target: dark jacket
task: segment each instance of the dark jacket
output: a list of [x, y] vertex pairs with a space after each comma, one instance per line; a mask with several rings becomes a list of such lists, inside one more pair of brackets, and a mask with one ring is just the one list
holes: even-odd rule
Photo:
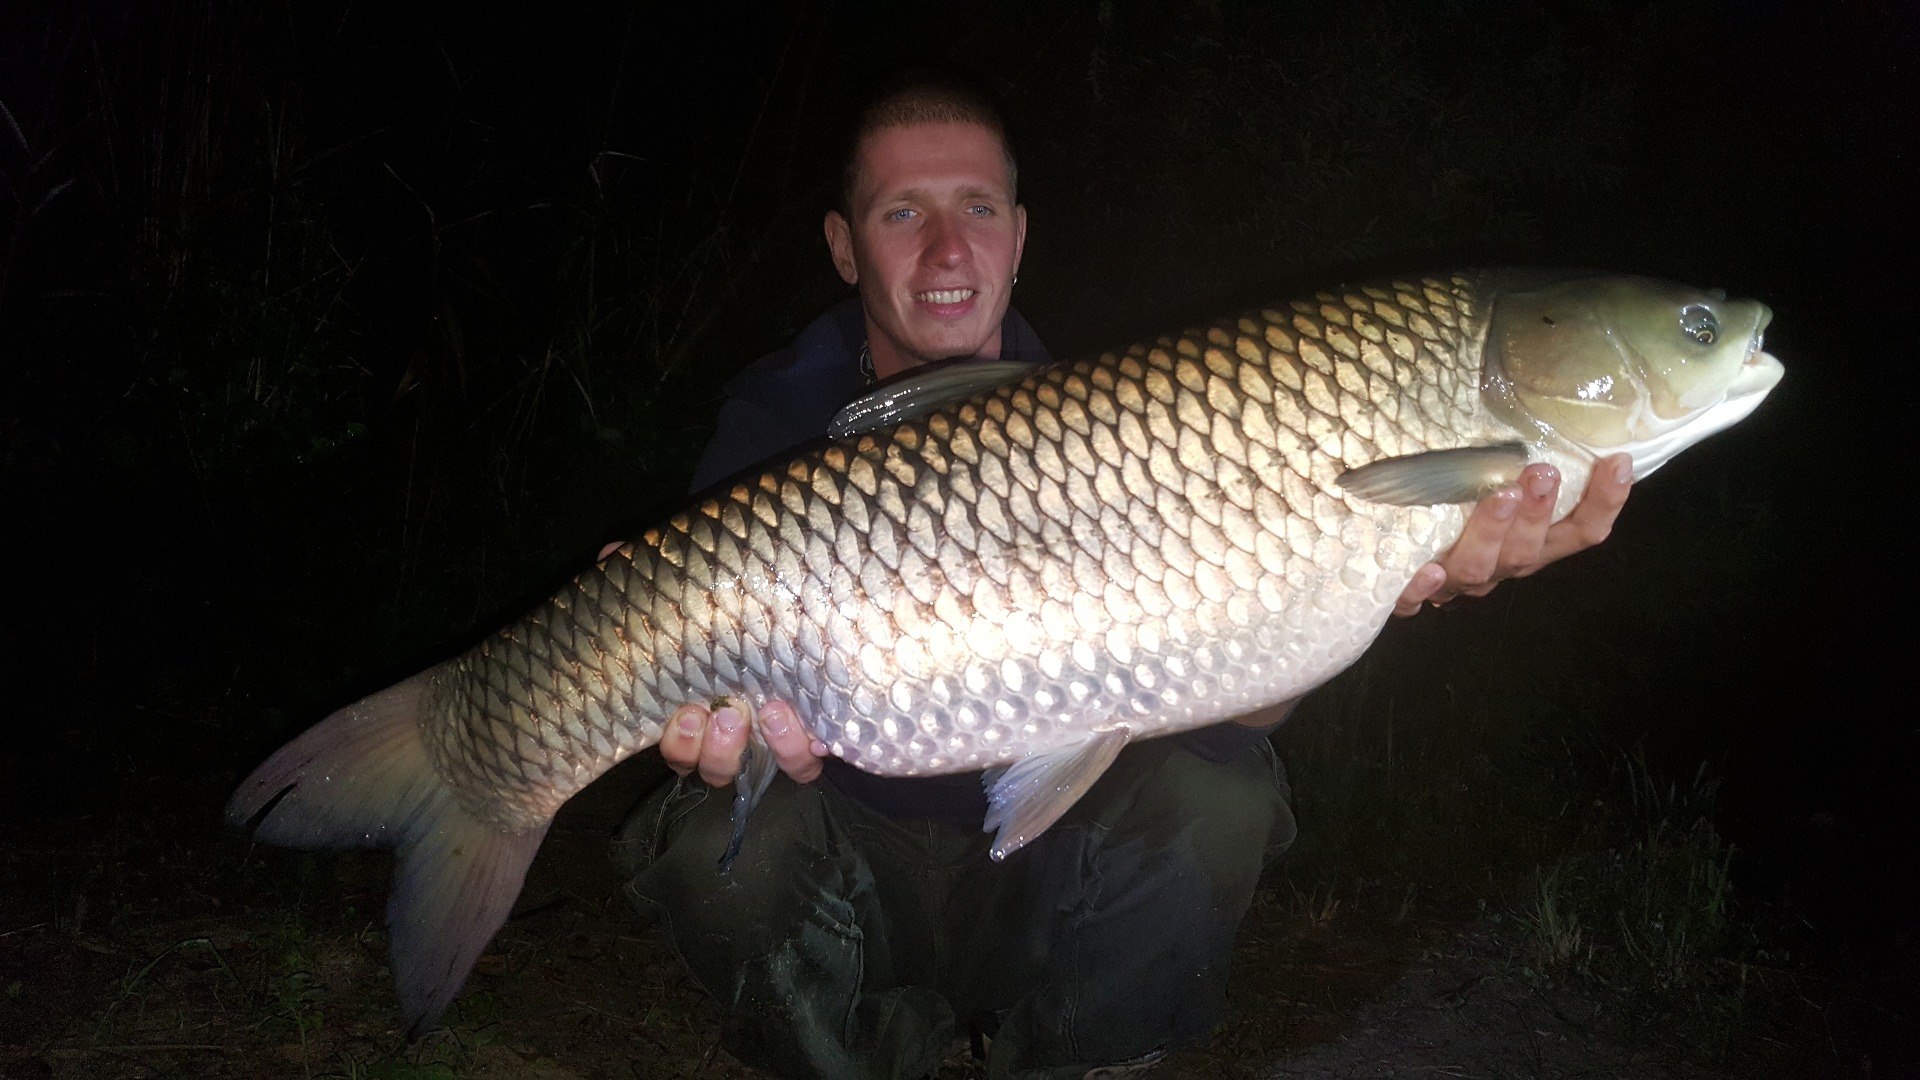
[[[723, 388], [726, 396], [717, 420], [715, 431], [696, 468], [691, 489], [699, 492], [745, 469], [822, 437], [835, 413], [866, 390], [858, 359], [866, 340], [864, 314], [857, 296], [834, 306], [803, 329], [788, 346], [760, 358], [733, 377]], [[1003, 320], [1001, 358], [1037, 364], [1049, 363], [1052, 359], [1025, 319], [1010, 308]]]
[[[759, 359], [728, 381], [714, 433], [695, 470], [692, 490], [702, 491], [750, 467], [821, 438], [833, 416], [866, 389], [858, 360], [866, 339], [864, 313], [857, 297], [844, 301], [810, 323], [788, 346]], [[887, 814], [898, 817], [979, 818], [988, 807], [979, 772], [922, 778], [885, 778], [866, 773], [836, 758], [825, 759], [825, 776], [842, 791]], [[1221, 761], [1265, 737], [1265, 731], [1224, 723], [1174, 736], [1186, 748], [1209, 760]], [[1052, 359], [1026, 320], [1010, 307], [1002, 324], [1001, 359], [1043, 364]]]

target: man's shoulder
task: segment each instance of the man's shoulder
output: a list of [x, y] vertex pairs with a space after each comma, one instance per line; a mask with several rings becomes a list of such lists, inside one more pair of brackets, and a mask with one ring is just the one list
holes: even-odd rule
[[728, 381], [716, 428], [695, 470], [690, 490], [698, 492], [750, 466], [824, 435], [832, 416], [861, 389], [858, 354], [864, 342], [864, 317], [856, 298], [835, 306], [809, 324], [787, 345], [754, 361]]
[[1002, 358], [1021, 361], [1032, 364], [1043, 364], [1052, 362], [1052, 356], [1031, 325], [1017, 309], [1009, 306], [1003, 318], [1002, 341]]
[[751, 362], [724, 385], [726, 396], [771, 404], [791, 405], [797, 394], [802, 400], [824, 396], [843, 395], [859, 388], [858, 354], [864, 342], [864, 317], [857, 297], [847, 299], [818, 316], [784, 346]]

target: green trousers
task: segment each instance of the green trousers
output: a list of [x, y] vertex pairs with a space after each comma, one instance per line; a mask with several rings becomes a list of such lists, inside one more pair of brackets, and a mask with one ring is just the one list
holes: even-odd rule
[[990, 1031], [989, 1077], [1066, 1077], [1197, 1041], [1221, 1018], [1233, 938], [1265, 865], [1289, 846], [1296, 834], [1283, 769], [1264, 740], [1219, 763], [1163, 739], [1132, 745], [1063, 820], [1000, 864], [992, 861], [979, 823], [889, 818], [823, 782], [800, 786], [779, 776], [755, 814], [740, 855], [725, 875], [716, 866], [729, 837], [730, 789], [714, 791], [695, 778], [668, 784], [641, 803], [614, 844], [614, 859], [628, 877], [627, 892], [642, 913], [666, 919], [673, 944], [698, 980], [725, 1008], [724, 1046], [739, 1060], [786, 1078], [907, 1080], [932, 1074], [967, 1030]]

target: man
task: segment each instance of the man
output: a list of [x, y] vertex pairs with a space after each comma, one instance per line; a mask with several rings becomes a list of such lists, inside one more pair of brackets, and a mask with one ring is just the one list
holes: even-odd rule
[[[1219, 1019], [1232, 940], [1266, 862], [1290, 845], [1295, 832], [1284, 775], [1265, 736], [1287, 710], [1133, 745], [1061, 821], [1002, 864], [988, 859], [979, 774], [904, 780], [873, 777], [827, 756], [786, 702], [768, 702], [755, 718], [738, 706], [681, 708], [659, 744], [680, 780], [642, 802], [614, 847], [637, 907], [666, 918], [676, 948], [726, 1012], [724, 1044], [740, 1060], [787, 1077], [906, 1078], [931, 1074], [964, 1028], [992, 1036], [986, 1060], [990, 1077], [1112, 1076], [1203, 1036]], [[998, 115], [982, 94], [951, 80], [923, 77], [897, 84], [858, 115], [837, 206], [824, 221], [834, 266], [859, 295], [813, 322], [789, 348], [758, 361], [736, 378], [694, 482], [697, 489], [823, 433], [830, 416], [866, 386], [926, 363], [964, 358], [1046, 361], [1045, 348], [1009, 303], [1026, 236], [1015, 162]], [[1485, 590], [1603, 537], [1625, 496], [1626, 484], [1607, 468], [1569, 522], [1547, 527], [1558, 477], [1535, 465], [1517, 486], [1477, 506], [1459, 545], [1407, 587], [1398, 612]], [[758, 724], [781, 770], [730, 873], [716, 869], [729, 835], [729, 799], [711, 792], [734, 781], [750, 725]]]

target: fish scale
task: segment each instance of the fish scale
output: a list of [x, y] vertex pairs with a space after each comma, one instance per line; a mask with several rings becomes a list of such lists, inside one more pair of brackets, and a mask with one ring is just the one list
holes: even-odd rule
[[1465, 444], [1480, 436], [1477, 372], [1457, 363], [1481, 324], [1471, 278], [1455, 276], [1326, 293], [1083, 362], [1042, 369], [982, 400], [822, 447], [738, 484], [619, 549], [546, 604], [434, 674], [422, 717], [437, 762], [472, 811], [498, 824], [530, 829], [618, 760], [656, 743], [674, 705], [732, 695], [788, 699], [833, 754], [879, 775], [914, 776], [979, 769], [1082, 742], [1095, 727], [1123, 719], [1154, 734], [1201, 726], [1304, 693], [1358, 656], [1408, 577], [1458, 532], [1459, 510], [1381, 506], [1343, 496], [1333, 481], [1344, 471], [1382, 457]]
[[[1056, 821], [1129, 740], [1196, 728], [1301, 696], [1359, 658], [1417, 568], [1459, 537], [1467, 504], [1539, 460], [1563, 473], [1556, 518], [1569, 512], [1601, 454], [1628, 450], [1637, 477], [1750, 412], [1780, 378], [1780, 364], [1760, 350], [1766, 307], [1649, 279], [1513, 272], [1412, 278], [1322, 292], [1094, 359], [1010, 372], [985, 365], [924, 373], [897, 392], [975, 396], [918, 413], [879, 393], [857, 405], [876, 429], [825, 443], [742, 480], [613, 551], [547, 602], [457, 657], [340, 710], [280, 749], [237, 789], [227, 813], [270, 841], [305, 846], [387, 846], [399, 855], [388, 915], [398, 993], [416, 1032], [444, 1010], [509, 910], [555, 811], [619, 761], [656, 743], [677, 706], [737, 695], [753, 705], [784, 698], [830, 752], [873, 774], [909, 777], [994, 768], [986, 823], [1001, 859]], [[769, 758], [763, 751], [737, 784], [735, 853]]]

